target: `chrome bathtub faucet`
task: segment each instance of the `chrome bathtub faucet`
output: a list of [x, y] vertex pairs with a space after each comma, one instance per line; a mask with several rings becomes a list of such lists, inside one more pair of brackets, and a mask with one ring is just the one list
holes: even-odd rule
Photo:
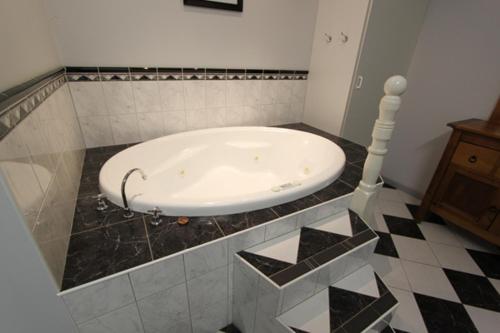
[[96, 210], [101, 212], [106, 210], [108, 207], [105, 200], [104, 200], [106, 197], [106, 195], [102, 193], [101, 193], [97, 195], [92, 198], [97, 199], [97, 205]]
[[162, 212], [163, 211], [158, 208], [160, 207], [155, 207], [154, 209], [150, 210], [147, 211], [147, 212], [152, 214], [152, 218], [151, 219], [150, 224], [154, 226], [157, 226], [162, 223], [161, 215], [160, 215]]
[[123, 200], [124, 210], [123, 217], [126, 218], [131, 218], [134, 216], [134, 212], [129, 208], [127, 199], [125, 191], [125, 186], [127, 182], [130, 175], [136, 171], [140, 173], [143, 180], [147, 180], [147, 177], [143, 170], [139, 168], [133, 168], [126, 173], [122, 180], [121, 188], [122, 202]]

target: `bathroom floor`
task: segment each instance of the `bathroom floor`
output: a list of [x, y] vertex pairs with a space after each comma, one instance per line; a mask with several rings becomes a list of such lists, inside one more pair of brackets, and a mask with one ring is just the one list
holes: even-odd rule
[[379, 195], [375, 216], [377, 222], [374, 227], [380, 238], [370, 263], [400, 303], [391, 323], [394, 329], [410, 332], [497, 332], [500, 325], [500, 250], [453, 226], [447, 224], [437, 216], [431, 217], [426, 222], [416, 223], [412, 216], [420, 202], [406, 193], [384, 185]]

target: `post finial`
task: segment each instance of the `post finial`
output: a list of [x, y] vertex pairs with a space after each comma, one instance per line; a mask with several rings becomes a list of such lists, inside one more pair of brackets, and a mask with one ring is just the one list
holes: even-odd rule
[[391, 77], [385, 82], [384, 87], [384, 91], [387, 95], [398, 96], [403, 94], [406, 90], [407, 85], [407, 81], [404, 77], [399, 75], [396, 75]]

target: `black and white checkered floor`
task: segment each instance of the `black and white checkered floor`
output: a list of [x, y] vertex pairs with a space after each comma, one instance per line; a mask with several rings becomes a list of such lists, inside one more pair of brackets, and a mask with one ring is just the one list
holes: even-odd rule
[[400, 303], [391, 324], [393, 328], [411, 333], [428, 332], [500, 332], [500, 253], [499, 249], [467, 233], [447, 224], [436, 215], [423, 222], [418, 223], [412, 218], [420, 201], [405, 193], [391, 187], [385, 187], [379, 192], [374, 228], [379, 235], [380, 239], [370, 263]]

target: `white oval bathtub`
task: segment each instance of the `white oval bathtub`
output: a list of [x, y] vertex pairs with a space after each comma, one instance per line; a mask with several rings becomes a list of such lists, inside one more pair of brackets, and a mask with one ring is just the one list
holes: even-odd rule
[[132, 210], [144, 212], [158, 206], [164, 215], [183, 216], [203, 216], [238, 213], [264, 208], [291, 201], [310, 194], [330, 184], [342, 173], [345, 162], [345, 156], [343, 150], [333, 142], [317, 135], [295, 130], [263, 127], [230, 127], [191, 131], [159, 138], [133, 146], [117, 154], [108, 160], [101, 169], [99, 179], [101, 190], [111, 202], [123, 207], [121, 195], [121, 181], [126, 172], [133, 168], [141, 168], [148, 177], [144, 181], [137, 171], [129, 177], [126, 187], [128, 202]]

